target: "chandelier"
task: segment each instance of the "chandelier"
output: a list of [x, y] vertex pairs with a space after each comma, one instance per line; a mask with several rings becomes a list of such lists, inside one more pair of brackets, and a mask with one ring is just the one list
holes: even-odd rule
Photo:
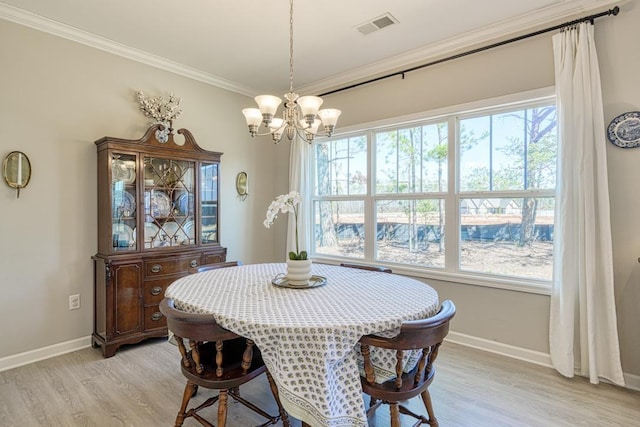
[[[325, 132], [321, 136], [331, 137], [341, 111], [336, 109], [319, 109], [323, 102], [322, 98], [315, 96], [300, 96], [293, 91], [293, 0], [290, 0], [290, 33], [289, 42], [290, 46], [289, 91], [283, 96], [286, 100], [281, 118], [275, 116], [278, 108], [282, 101], [279, 97], [268, 95], [261, 95], [254, 97], [259, 108], [247, 108], [242, 110], [252, 137], [271, 134], [273, 139], [276, 144], [280, 142], [283, 134], [291, 141], [298, 135], [310, 144], [318, 133], [321, 123]], [[270, 131], [262, 133], [258, 132], [262, 123]]]

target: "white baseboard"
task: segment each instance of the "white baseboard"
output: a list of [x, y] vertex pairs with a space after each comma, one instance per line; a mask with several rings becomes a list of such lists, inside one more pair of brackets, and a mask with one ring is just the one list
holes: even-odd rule
[[46, 359], [85, 348], [91, 346], [91, 336], [80, 338], [56, 344], [25, 352], [0, 358], [0, 372]]
[[640, 391], [640, 376], [636, 375], [630, 374], [625, 373], [624, 376], [625, 380], [626, 388], [638, 391]]
[[[451, 331], [447, 336], [446, 341], [508, 357], [539, 365], [546, 367], [552, 368], [551, 358], [549, 354], [510, 345], [468, 335]], [[628, 389], [640, 391], [640, 376], [624, 373], [626, 388]], [[577, 376], [580, 373], [576, 372]]]
[[452, 331], [450, 331], [447, 337], [447, 341], [473, 348], [509, 357], [547, 367], [552, 367], [550, 355], [546, 353], [535, 351], [498, 342], [476, 337]]

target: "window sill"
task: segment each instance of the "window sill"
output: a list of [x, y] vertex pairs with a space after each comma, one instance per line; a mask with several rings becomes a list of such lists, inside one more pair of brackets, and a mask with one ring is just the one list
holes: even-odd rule
[[314, 262], [338, 265], [342, 262], [352, 262], [360, 264], [382, 266], [387, 267], [392, 269], [394, 273], [426, 279], [432, 279], [447, 282], [469, 285], [486, 287], [498, 289], [543, 295], [551, 295], [551, 286], [550, 282], [531, 280], [533, 279], [490, 276], [480, 274], [462, 273], [454, 273], [436, 270], [431, 270], [423, 268], [417, 268], [403, 265], [383, 263], [373, 263], [358, 259], [348, 258], [339, 258], [317, 255], [313, 255], [312, 258]]

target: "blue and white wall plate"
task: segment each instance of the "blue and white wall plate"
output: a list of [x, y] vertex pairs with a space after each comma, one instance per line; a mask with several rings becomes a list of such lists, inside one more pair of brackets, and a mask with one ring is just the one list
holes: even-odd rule
[[607, 134], [609, 141], [616, 146], [623, 148], [634, 148], [640, 146], [640, 111], [633, 111], [631, 112], [623, 113], [612, 120], [608, 127]]

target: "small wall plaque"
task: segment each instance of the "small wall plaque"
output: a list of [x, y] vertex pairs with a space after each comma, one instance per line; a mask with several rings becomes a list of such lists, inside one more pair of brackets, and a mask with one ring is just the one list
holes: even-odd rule
[[239, 196], [241, 196], [241, 200], [244, 201], [248, 195], [248, 177], [246, 172], [241, 172], [237, 174], [236, 183], [236, 189]]

